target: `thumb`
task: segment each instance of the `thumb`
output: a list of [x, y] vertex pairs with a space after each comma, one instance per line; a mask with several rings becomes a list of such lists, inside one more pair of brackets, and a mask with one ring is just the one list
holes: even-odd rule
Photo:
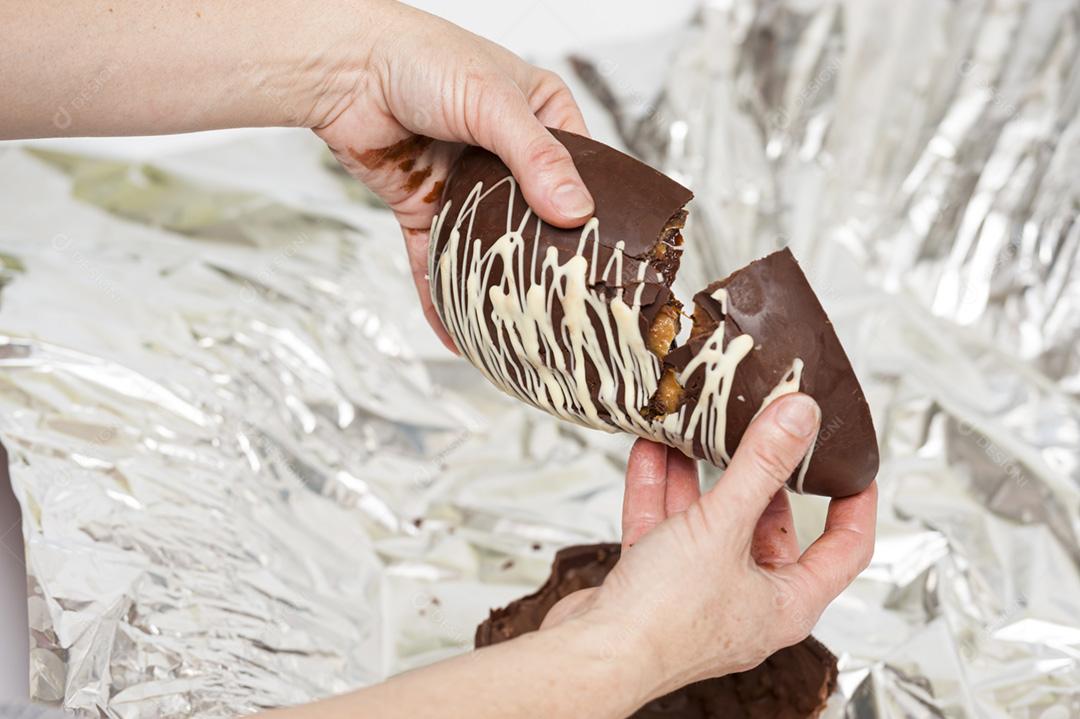
[[794, 471], [798, 468], [814, 440], [820, 423], [820, 410], [814, 400], [807, 395], [796, 393], [779, 398], [773, 402], [754, 420], [746, 431], [732, 460], [721, 479], [705, 498], [705, 509], [722, 505], [729, 517], [733, 509], [749, 536], [776, 493], [781, 490]]
[[594, 202], [577, 171], [569, 152], [534, 115], [521, 91], [514, 85], [495, 95], [502, 106], [499, 112], [493, 112], [491, 108], [482, 108], [488, 117], [497, 116], [499, 121], [475, 123], [479, 131], [473, 134], [476, 142], [500, 157], [520, 184], [526, 202], [545, 221], [558, 227], [576, 227], [581, 225], [594, 213]]
[[595, 599], [597, 588], [593, 587], [576, 591], [562, 598], [551, 608], [542, 621], [540, 629], [546, 629], [560, 624], [586, 611], [592, 604]]

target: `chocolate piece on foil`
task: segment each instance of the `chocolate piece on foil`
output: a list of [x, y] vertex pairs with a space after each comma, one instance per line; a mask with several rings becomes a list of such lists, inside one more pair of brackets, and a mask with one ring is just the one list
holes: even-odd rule
[[788, 483], [793, 490], [843, 497], [866, 487], [877, 472], [878, 454], [874, 430], [862, 391], [828, 319], [790, 252], [777, 253], [711, 286], [695, 298], [695, 326], [688, 344], [676, 345], [683, 307], [670, 289], [679, 265], [689, 190], [641, 162], [593, 140], [562, 131], [551, 130], [568, 149], [596, 204], [596, 215], [581, 228], [560, 229], [543, 222], [528, 208], [510, 171], [496, 156], [476, 147], [465, 151], [448, 177], [432, 230], [429, 272], [435, 308], [462, 354], [505, 392], [561, 418], [592, 428], [628, 432], [662, 442], [724, 468], [752, 417], [784, 392], [804, 391], [819, 401], [823, 415], [820, 439]]
[[[634, 718], [694, 719], [712, 717], [787, 719], [800, 719], [818, 716], [836, 687], [838, 673], [837, 660], [820, 642], [811, 637], [795, 645], [776, 652], [755, 669], [691, 684], [651, 702], [633, 714]], [[560, 599], [575, 591], [599, 585], [618, 560], [621, 548], [616, 544], [596, 544], [570, 547], [557, 552], [550, 577], [538, 591], [491, 612], [490, 617], [477, 628], [475, 643], [477, 648], [499, 643], [538, 629], [545, 615]]]

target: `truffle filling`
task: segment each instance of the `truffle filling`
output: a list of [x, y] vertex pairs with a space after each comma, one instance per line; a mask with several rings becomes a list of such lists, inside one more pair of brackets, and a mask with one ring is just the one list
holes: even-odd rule
[[[681, 209], [670, 218], [661, 232], [649, 257], [650, 265], [660, 273], [669, 289], [675, 280], [681, 258], [683, 239], [681, 232], [688, 214], [685, 209]], [[656, 316], [649, 330], [646, 342], [648, 348], [662, 363], [670, 351], [675, 348], [675, 339], [680, 331], [683, 305], [678, 299], [672, 297]], [[683, 391], [672, 368], [664, 368], [656, 391], [645, 408], [641, 410], [646, 419], [659, 419], [676, 411], [682, 403]], [[708, 327], [708, 315], [695, 309], [692, 328], [692, 337], [715, 330]]]
[[651, 266], [663, 276], [666, 285], [670, 288], [675, 279], [681, 257], [681, 247], [683, 243], [681, 232], [688, 214], [685, 209], [680, 209], [667, 222], [661, 232], [650, 254], [649, 261]]
[[[642, 414], [649, 419], [659, 419], [678, 410], [683, 401], [683, 388], [679, 383], [674, 368], [664, 368], [656, 391]], [[700, 307], [695, 307], [692, 319], [689, 341], [702, 336], [710, 336], [718, 328], [718, 322]], [[681, 302], [673, 299], [660, 313], [653, 325], [654, 329], [661, 324], [661, 319], [672, 304], [679, 306], [681, 315]], [[675, 345], [673, 338], [663, 353], [654, 352], [662, 362]], [[675, 333], [679, 330], [678, 318], [675, 318]], [[648, 348], [653, 349], [651, 341]]]
[[[681, 259], [683, 239], [681, 231], [687, 217], [687, 210], [681, 209], [668, 220], [650, 254], [649, 263], [663, 277], [665, 284], [669, 289], [674, 281]], [[675, 339], [680, 331], [683, 305], [678, 299], [672, 297], [657, 314], [649, 328], [646, 340], [647, 348], [662, 362], [675, 345]], [[659, 418], [676, 410], [682, 397], [682, 390], [675, 378], [673, 370], [664, 369], [658, 389], [642, 412], [647, 419]]]

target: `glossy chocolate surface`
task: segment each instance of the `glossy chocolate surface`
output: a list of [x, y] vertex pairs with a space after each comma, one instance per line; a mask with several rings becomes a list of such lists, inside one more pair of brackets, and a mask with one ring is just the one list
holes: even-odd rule
[[[552, 132], [569, 150], [579, 173], [592, 194], [600, 227], [597, 261], [601, 266], [610, 262], [616, 245], [621, 243], [625, 258], [619, 282], [597, 282], [600, 291], [614, 292], [623, 288], [628, 299], [639, 283], [638, 273], [668, 222], [693, 196], [691, 191], [640, 161], [594, 140], [553, 128]], [[456, 163], [444, 186], [441, 205], [460, 208], [477, 184], [494, 191], [483, 206], [494, 211], [477, 212], [469, 234], [486, 249], [506, 231], [507, 210], [516, 220], [524, 217], [529, 209], [521, 193], [506, 185], [497, 185], [511, 174], [500, 159], [482, 148], [468, 147]], [[543, 248], [556, 247], [563, 262], [573, 256], [579, 245], [582, 233], [581, 228], [557, 228], [531, 214], [521, 228], [521, 235]], [[641, 327], [643, 331], [670, 296], [669, 285], [661, 272], [648, 269], [641, 304]], [[450, 227], [444, 226], [444, 230], [432, 239], [432, 252], [437, 256], [444, 251]], [[435, 292], [436, 309], [440, 308], [442, 298]]]
[[[558, 417], [596, 429], [628, 432], [662, 442], [721, 467], [726, 466], [752, 418], [770, 401], [788, 391], [805, 391], [822, 407], [822, 426], [813, 450], [788, 484], [795, 491], [843, 497], [865, 488], [877, 474], [878, 450], [870, 413], [856, 377], [827, 316], [793, 256], [783, 249], [713, 284], [693, 298], [703, 320], [690, 341], [661, 358], [644, 341], [661, 311], [673, 298], [669, 287], [682, 254], [670, 244], [659, 258], [656, 248], [679, 231], [690, 191], [641, 162], [593, 140], [561, 131], [552, 131], [568, 149], [596, 202], [596, 215], [582, 228], [560, 229], [541, 221], [532, 213], [505, 165], [495, 155], [478, 148], [467, 148], [447, 179], [432, 235], [430, 272], [435, 309], [464, 356], [505, 392]], [[657, 390], [665, 370], [675, 370], [684, 389], [681, 402], [671, 414], [656, 411]]]
[[[739, 365], [728, 402], [727, 445], [737, 446], [764, 398], [790, 371], [795, 356], [803, 362], [799, 390], [817, 400], [823, 416], [801, 492], [839, 497], [853, 494], [865, 488], [876, 477], [879, 461], [878, 448], [870, 411], [860, 385], [832, 325], [791, 251], [783, 249], [756, 261], [695, 295], [694, 306], [707, 313], [713, 328], [723, 322], [726, 343], [745, 333], [755, 338], [755, 346]], [[665, 363], [677, 369], [684, 368], [706, 340], [707, 333], [691, 339], [668, 356]], [[701, 372], [695, 373], [685, 385], [686, 401], [692, 401], [701, 390]], [[727, 291], [727, 314], [711, 296], [720, 287]], [[694, 453], [701, 457], [702, 447], [697, 446]]]

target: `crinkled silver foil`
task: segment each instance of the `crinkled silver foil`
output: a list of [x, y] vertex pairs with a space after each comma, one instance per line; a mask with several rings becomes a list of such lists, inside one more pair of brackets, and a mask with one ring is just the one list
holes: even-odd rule
[[677, 49], [659, 102], [642, 104], [633, 66], [591, 56], [574, 61], [578, 75], [616, 118], [614, 126], [628, 146], [692, 187], [696, 195], [682, 286], [694, 289], [781, 245], [791, 244], [831, 315], [870, 396], [883, 451], [880, 537], [872, 566], [828, 611], [815, 633], [842, 656], [843, 712], [857, 717], [1080, 717], [1080, 112], [1080, 4], [1071, 2], [732, 0], [709, 3]]
[[0, 278], [0, 435], [10, 454], [12, 484], [23, 509], [30, 610], [32, 698], [96, 717], [230, 716], [344, 691], [463, 650], [489, 609], [532, 590], [558, 547], [616, 537], [626, 438], [584, 436], [490, 390], [477, 372], [442, 349], [419, 311], [398, 229], [391, 215], [340, 172], [313, 134], [254, 130], [189, 138], [177, 149], [163, 141], [144, 145], [153, 162], [129, 158], [133, 144], [42, 143], [0, 148]]
[[[301, 131], [215, 133], [170, 144], [84, 145], [74, 142], [0, 147], [0, 436], [10, 452], [12, 484], [22, 507], [30, 597], [32, 695], [92, 717], [227, 716], [342, 691], [463, 650], [486, 611], [536, 587], [558, 546], [617, 538], [622, 469], [630, 439], [567, 426], [494, 392], [476, 371], [440, 348], [419, 313], [397, 230], [389, 214], [332, 166], [317, 140]], [[733, 1], [708, 5], [686, 36], [588, 56], [576, 66], [609, 110], [626, 145], [690, 184], [697, 194], [680, 284], [689, 292], [777, 245], [791, 243], [822, 298], [868, 391], [883, 449], [880, 537], [872, 566], [829, 609], [814, 632], [841, 657], [841, 684], [827, 715], [835, 717], [1080, 717], [1080, 164], [1078, 9], [1075, 2]], [[794, 496], [800, 538], [808, 542], [820, 528], [825, 503]], [[664, 78], [660, 103], [640, 81], [652, 73]], [[673, 49], [669, 69], [658, 73], [658, 48]]]

